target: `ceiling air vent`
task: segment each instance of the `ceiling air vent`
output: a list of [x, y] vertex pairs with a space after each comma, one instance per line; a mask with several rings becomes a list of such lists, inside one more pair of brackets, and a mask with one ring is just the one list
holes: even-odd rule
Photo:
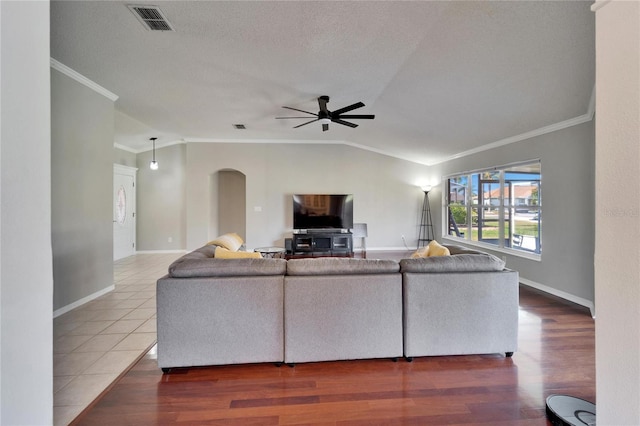
[[127, 6], [143, 25], [147, 30], [158, 31], [174, 31], [172, 26], [158, 6], [144, 5], [127, 5]]
[[246, 129], [246, 126], [243, 124], [233, 124], [234, 128], [239, 129], [237, 130], [241, 130]]

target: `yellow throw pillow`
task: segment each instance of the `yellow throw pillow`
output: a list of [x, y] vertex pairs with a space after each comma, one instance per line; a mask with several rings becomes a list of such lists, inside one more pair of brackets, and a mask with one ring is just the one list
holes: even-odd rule
[[262, 258], [262, 255], [258, 252], [233, 251], [230, 251], [225, 248], [218, 246], [215, 250], [214, 258], [227, 259], [253, 258]]
[[427, 247], [429, 248], [428, 253], [428, 257], [439, 256], [446, 256], [450, 255], [450, 252], [448, 248], [441, 245], [437, 242], [438, 241], [432, 240]]
[[429, 246], [425, 246], [425, 247], [420, 248], [414, 252], [411, 256], [411, 258], [415, 258], [428, 257], [429, 250]]
[[218, 237], [212, 241], [206, 244], [209, 245], [215, 245], [223, 247], [233, 252], [237, 251], [243, 243], [243, 239], [236, 233], [228, 233]]

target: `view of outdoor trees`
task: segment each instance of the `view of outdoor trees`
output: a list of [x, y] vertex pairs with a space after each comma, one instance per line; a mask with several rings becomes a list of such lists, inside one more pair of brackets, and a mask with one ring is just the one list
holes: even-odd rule
[[447, 202], [448, 226], [448, 235], [454, 236], [468, 240], [492, 244], [500, 247], [526, 251], [539, 254], [541, 250], [540, 238], [541, 222], [541, 177], [540, 162], [531, 163], [452, 177], [447, 180], [448, 196]]

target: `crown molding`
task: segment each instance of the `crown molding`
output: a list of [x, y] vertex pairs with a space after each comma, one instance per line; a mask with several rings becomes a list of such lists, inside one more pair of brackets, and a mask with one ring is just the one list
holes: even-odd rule
[[[114, 148], [125, 150], [132, 153], [137, 154], [152, 151], [153, 149], [152, 147], [148, 148], [138, 149], [131, 148], [114, 142]], [[172, 141], [166, 142], [160, 142], [160, 143], [156, 141], [156, 150], [167, 147], [177, 145], [184, 144], [187, 142], [183, 139], [177, 139]]]
[[84, 76], [67, 66], [61, 63], [53, 58], [50, 58], [50, 67], [62, 73], [76, 81], [84, 85], [89, 88], [102, 95], [114, 102], [118, 99], [118, 96]]
[[595, 114], [596, 96], [596, 88], [595, 84], [594, 84], [588, 107], [588, 109], [586, 115], [590, 117], [590, 120], [592, 120]]
[[229, 139], [207, 138], [191, 138], [189, 137], [184, 139], [184, 143], [217, 143], [250, 144], [345, 144], [345, 141], [339, 140], [299, 140], [277, 139]]
[[591, 6], [591, 11], [594, 12], [595, 12], [602, 8], [608, 4], [611, 3], [612, 0], [596, 0]]
[[390, 157], [423, 165], [427, 165], [428, 164], [410, 158], [397, 155], [387, 151], [348, 141], [342, 140], [292, 140], [270, 139], [221, 139], [199, 138], [185, 138], [183, 143], [225, 143], [236, 144], [240, 143], [271, 144], [298, 144], [321, 145], [343, 145], [352, 147]]
[[430, 164], [412, 158], [391, 153], [387, 151], [372, 147], [351, 142], [345, 141], [344, 144], [353, 147], [386, 156], [418, 164], [427, 166]]
[[446, 162], [482, 152], [500, 147], [532, 138], [557, 131], [590, 121], [593, 119], [589, 114], [584, 114], [584, 115], [567, 120], [517, 135], [510, 137], [459, 153], [435, 162], [427, 164], [430, 166]]
[[527, 132], [484, 145], [465, 151], [459, 153], [435, 162], [426, 165], [431, 166], [443, 163], [492, 149], [529, 139], [546, 134], [554, 132], [581, 124], [587, 122], [592, 121], [595, 114], [595, 85], [594, 85], [586, 113], [580, 116]]
[[[424, 162], [405, 156], [395, 154], [388, 151], [344, 140], [294, 140], [272, 139], [237, 139], [201, 138], [189, 137], [162, 144], [156, 144], [157, 149], [178, 144], [195, 143], [218, 143], [241, 144], [293, 144], [326, 145], [344, 145], [390, 157], [426, 166], [432, 166], [500, 147], [571, 127], [593, 120], [595, 113], [595, 99], [596, 89], [594, 84], [586, 113], [580, 116], [497, 141], [464, 151], [434, 162]], [[114, 147], [137, 154], [149, 151], [152, 148], [137, 150], [114, 143]]]
[[118, 148], [118, 149], [126, 151], [132, 153], [136, 154], [140, 152], [140, 151], [134, 149], [121, 144], [115, 143], [113, 144], [114, 148]]

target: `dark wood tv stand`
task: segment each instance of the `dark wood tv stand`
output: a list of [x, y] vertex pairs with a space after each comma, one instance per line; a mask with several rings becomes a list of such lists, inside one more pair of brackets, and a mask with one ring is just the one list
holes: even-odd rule
[[292, 241], [291, 253], [288, 253], [287, 258], [320, 257], [353, 257], [352, 234], [349, 232], [326, 230], [316, 231], [298, 232], [293, 234]]

